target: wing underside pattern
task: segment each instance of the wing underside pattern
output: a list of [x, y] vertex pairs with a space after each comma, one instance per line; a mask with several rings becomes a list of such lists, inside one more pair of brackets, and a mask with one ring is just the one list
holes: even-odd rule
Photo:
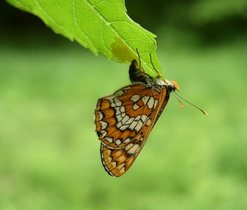
[[141, 83], [133, 83], [131, 85], [121, 88], [112, 95], [104, 97], [98, 100], [97, 106], [95, 112], [96, 131], [101, 142], [101, 157], [103, 165], [108, 173], [113, 176], [120, 176], [126, 172], [133, 163], [146, 142], [146, 140], [154, 125], [168, 101], [169, 95], [165, 87], [151, 87]]

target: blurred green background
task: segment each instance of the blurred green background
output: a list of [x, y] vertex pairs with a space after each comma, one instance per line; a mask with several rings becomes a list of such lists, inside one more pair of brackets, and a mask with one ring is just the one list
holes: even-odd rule
[[185, 104], [185, 110], [180, 110], [178, 102], [172, 96], [166, 109], [153, 130], [143, 150], [134, 165], [123, 177], [115, 178], [106, 174], [100, 162], [99, 149], [100, 144], [94, 131], [93, 112], [98, 98], [112, 93], [117, 89], [128, 83], [128, 65], [112, 62], [100, 56], [96, 57], [89, 51], [52, 32], [36, 17], [13, 8], [4, 1], [0, 3], [0, 121], [0, 210], [42, 210], [46, 209], [61, 210], [97, 209], [102, 210], [117, 209], [164, 210], [247, 210], [247, 100], [246, 96], [247, 40], [247, 0], [223, 1], [205, 0], [171, 1], [157, 0], [149, 1], [126, 1], [128, 12], [133, 19], [158, 36], [158, 54], [166, 78], [175, 80], [180, 84], [181, 95], [208, 111], [209, 116], [205, 117], [197, 110]]

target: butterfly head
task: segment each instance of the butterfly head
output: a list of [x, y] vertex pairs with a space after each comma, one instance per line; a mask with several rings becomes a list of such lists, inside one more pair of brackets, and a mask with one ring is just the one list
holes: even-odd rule
[[171, 85], [172, 83], [172, 88], [175, 92], [176, 90], [179, 91], [180, 90], [179, 87], [178, 83], [175, 81], [170, 81]]
[[180, 90], [179, 87], [178, 83], [176, 81], [172, 81], [164, 80], [165, 84], [168, 88], [170, 91], [179, 91]]

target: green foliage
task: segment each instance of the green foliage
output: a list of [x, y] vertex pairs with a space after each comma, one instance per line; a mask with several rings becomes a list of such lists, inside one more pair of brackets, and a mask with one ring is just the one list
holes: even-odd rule
[[195, 1], [192, 5], [191, 10], [191, 19], [194, 21], [192, 22], [205, 23], [217, 21], [221, 21], [229, 17], [231, 17], [237, 15], [244, 18], [247, 18], [247, 1], [245, 0], [216, 0], [218, 1], [212, 0], [203, 0], [199, 1]]
[[110, 59], [120, 62], [126, 62], [130, 63], [133, 59], [138, 59], [136, 48], [139, 51], [142, 65], [147, 73], [154, 75], [156, 74], [150, 62], [149, 54], [152, 54], [153, 61], [156, 68], [160, 70], [160, 67], [156, 53], [156, 46], [155, 35], [142, 28], [140, 25], [134, 22], [127, 16], [125, 6], [125, 0], [85, 0], [81, 1], [71, 0], [59, 0], [53, 1], [41, 0], [37, 1], [31, 0], [6, 0], [14, 6], [38, 16], [50, 27], [57, 33], [61, 34], [71, 40], [75, 40], [85, 47], [89, 49], [96, 54], [99, 53]]

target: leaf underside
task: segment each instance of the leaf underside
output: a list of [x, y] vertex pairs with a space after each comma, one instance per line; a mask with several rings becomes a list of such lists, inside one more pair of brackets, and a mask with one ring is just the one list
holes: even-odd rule
[[99, 53], [112, 60], [120, 62], [129, 63], [134, 59], [138, 60], [138, 55], [136, 50], [137, 48], [141, 58], [141, 65], [146, 72], [152, 76], [156, 76], [157, 75], [150, 61], [150, 53], [156, 69], [160, 70], [160, 67], [156, 53], [156, 46], [155, 35], [144, 29], [138, 24], [131, 20], [126, 13], [125, 4], [125, 0], [49, 0], [7, 0], [9, 3], [18, 8], [33, 14], [40, 18], [51, 28], [57, 33], [63, 35], [71, 40], [75, 40], [85, 47], [90, 49], [93, 53], [97, 54]]

